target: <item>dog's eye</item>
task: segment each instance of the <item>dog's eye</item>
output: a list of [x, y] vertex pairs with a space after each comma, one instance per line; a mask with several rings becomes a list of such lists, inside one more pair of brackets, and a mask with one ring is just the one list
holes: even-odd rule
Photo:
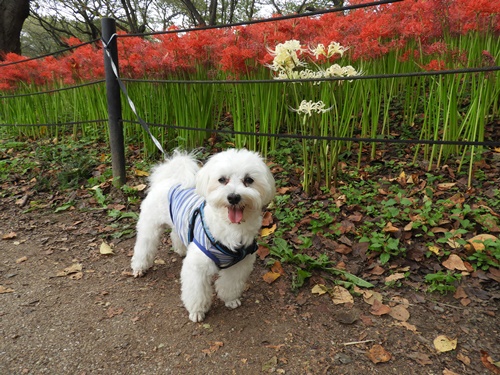
[[225, 177], [220, 177], [218, 180], [219, 183], [222, 184], [227, 184], [227, 178]]
[[254, 179], [250, 177], [245, 177], [243, 181], [245, 185], [246, 186], [251, 185], [254, 181]]

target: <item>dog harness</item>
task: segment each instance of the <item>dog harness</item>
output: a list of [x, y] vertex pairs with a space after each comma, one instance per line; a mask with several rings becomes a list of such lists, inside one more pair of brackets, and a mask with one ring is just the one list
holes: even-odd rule
[[233, 250], [230, 249], [215, 239], [209, 230], [204, 217], [204, 209], [205, 203], [204, 199], [195, 193], [194, 188], [182, 189], [180, 185], [176, 185], [169, 190], [170, 216], [177, 233], [185, 246], [192, 242], [221, 269], [229, 268], [245, 258], [248, 255], [255, 253], [259, 247], [255, 239], [250, 246], [243, 246]]

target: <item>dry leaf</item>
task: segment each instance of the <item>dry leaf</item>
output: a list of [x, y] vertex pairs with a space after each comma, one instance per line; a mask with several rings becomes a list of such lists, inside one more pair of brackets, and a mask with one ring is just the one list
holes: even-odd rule
[[24, 262], [28, 260], [28, 257], [26, 256], [22, 256], [24, 257], [19, 258], [16, 260], [16, 264], [19, 264]]
[[391, 223], [392, 222], [388, 222], [383, 229], [384, 232], [391, 233], [395, 233], [399, 231], [400, 230]]
[[417, 328], [416, 326], [404, 321], [400, 323], [399, 324], [404, 327], [408, 330], [414, 333], [417, 333]]
[[440, 248], [439, 247], [434, 245], [430, 245], [428, 248], [428, 250], [437, 255], [439, 255], [440, 251]]
[[371, 314], [378, 316], [384, 315], [390, 313], [391, 309], [389, 306], [383, 304], [378, 300], [375, 299], [371, 308], [370, 311]]
[[373, 305], [374, 301], [376, 300], [380, 302], [383, 300], [382, 294], [381, 294], [378, 292], [373, 291], [363, 290], [362, 295], [363, 293], [363, 298], [364, 302], [370, 305]]
[[273, 217], [271, 212], [270, 211], [266, 211], [263, 216], [262, 222], [262, 226], [264, 227], [268, 227], [272, 225], [273, 223]]
[[381, 345], [377, 344], [376, 344], [368, 351], [367, 355], [370, 360], [374, 363], [381, 363], [389, 361], [391, 358], [391, 354], [384, 349]]
[[457, 184], [455, 183], [441, 183], [437, 185], [437, 188], [440, 190], [448, 190]]
[[409, 358], [415, 361], [419, 364], [423, 366], [427, 365], [431, 365], [433, 363], [432, 361], [427, 354], [422, 353], [418, 352], [414, 352], [414, 353], [407, 354]]
[[334, 286], [332, 289], [331, 294], [333, 303], [336, 304], [353, 303], [354, 301], [353, 297], [347, 289], [343, 287], [339, 286]]
[[459, 256], [455, 254], [451, 254], [447, 260], [443, 262], [442, 263], [443, 266], [450, 270], [454, 270], [467, 271], [467, 269], [463, 261]]
[[147, 185], [145, 184], [138, 184], [138, 185], [131, 187], [135, 190], [138, 191], [142, 191], [146, 189], [147, 187]]
[[396, 281], [402, 279], [406, 278], [405, 277], [404, 273], [395, 273], [391, 275], [390, 275], [385, 278], [385, 283]]
[[270, 284], [274, 282], [279, 277], [284, 274], [284, 272], [280, 262], [276, 261], [271, 268], [271, 270], [264, 275], [263, 278], [266, 283]]
[[210, 342], [210, 347], [207, 349], [203, 349], [202, 352], [206, 354], [211, 354], [215, 352], [221, 347], [224, 345], [223, 342], [220, 341]]
[[322, 284], [317, 284], [312, 288], [311, 293], [314, 294], [322, 295], [328, 293], [328, 290], [326, 286]]
[[485, 367], [493, 373], [493, 374], [498, 375], [500, 374], [500, 367], [495, 363], [494, 363], [492, 359], [486, 351], [482, 350], [480, 351], [481, 355], [481, 361]]
[[275, 225], [274, 223], [271, 227], [267, 228], [262, 228], [260, 233], [261, 237], [265, 237], [270, 235], [274, 233], [277, 227], [276, 223]]
[[2, 286], [1, 284], [0, 286], [0, 294], [10, 293], [14, 292], [14, 290], [10, 288]]
[[105, 255], [110, 255], [114, 254], [113, 249], [107, 243], [103, 242], [102, 242], [100, 246], [100, 251], [99, 249], [100, 254]]
[[78, 263], [76, 263], [72, 265], [57, 273], [56, 276], [58, 277], [62, 277], [82, 271], [82, 264]]
[[456, 349], [457, 345], [457, 339], [451, 339], [444, 335], [441, 335], [437, 337], [433, 340], [434, 346], [439, 352], [447, 352]]
[[2, 239], [5, 240], [13, 239], [17, 237], [17, 234], [15, 232], [11, 232], [9, 233], [8, 233], [2, 236]]
[[148, 172], [137, 169], [134, 170], [136, 176], [142, 177], [146, 177], [150, 175], [149, 174]]
[[270, 251], [268, 247], [267, 246], [259, 245], [257, 252], [257, 254], [261, 260], [264, 260], [270, 253]]
[[487, 240], [498, 241], [498, 238], [492, 235], [488, 234], [480, 234], [473, 237], [468, 240], [469, 244], [472, 245], [472, 246], [475, 251], [483, 251], [485, 248], [484, 242]]
[[443, 371], [443, 375], [461, 375], [457, 373], [452, 371], [445, 368]]
[[410, 315], [407, 309], [402, 305], [397, 305], [393, 307], [392, 307], [390, 313], [389, 311], [389, 315], [395, 319], [400, 321], [405, 322], [409, 319]]
[[471, 361], [469, 357], [464, 354], [460, 353], [457, 354], [457, 359], [463, 363], [468, 366], [469, 365], [471, 364]]

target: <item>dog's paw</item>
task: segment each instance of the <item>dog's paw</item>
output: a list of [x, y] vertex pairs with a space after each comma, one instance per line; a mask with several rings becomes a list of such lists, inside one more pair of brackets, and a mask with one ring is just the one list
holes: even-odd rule
[[229, 309], [233, 309], [237, 308], [241, 306], [241, 302], [240, 299], [234, 299], [236, 300], [230, 301], [225, 303], [225, 306], [229, 308]]
[[135, 278], [144, 276], [145, 272], [146, 271], [140, 270], [133, 270], [133, 275]]
[[205, 313], [200, 311], [196, 312], [194, 312], [189, 314], [189, 319], [194, 322], [199, 322], [203, 321], [205, 317]]

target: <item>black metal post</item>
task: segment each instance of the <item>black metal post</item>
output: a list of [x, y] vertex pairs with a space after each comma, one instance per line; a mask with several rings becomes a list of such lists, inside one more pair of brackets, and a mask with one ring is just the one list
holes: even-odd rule
[[[122, 113], [120, 93], [120, 88], [110, 60], [108, 54], [104, 50], [104, 57], [108, 114], [108, 121], [110, 144], [112, 160], [112, 168], [114, 181], [117, 186], [123, 186], [126, 182], [125, 157]], [[107, 45], [107, 49], [116, 68], [116, 71], [119, 72], [117, 45], [117, 38], [112, 36], [116, 33], [116, 23], [114, 19], [110, 18], [102, 18], [101, 21], [103, 42]]]

